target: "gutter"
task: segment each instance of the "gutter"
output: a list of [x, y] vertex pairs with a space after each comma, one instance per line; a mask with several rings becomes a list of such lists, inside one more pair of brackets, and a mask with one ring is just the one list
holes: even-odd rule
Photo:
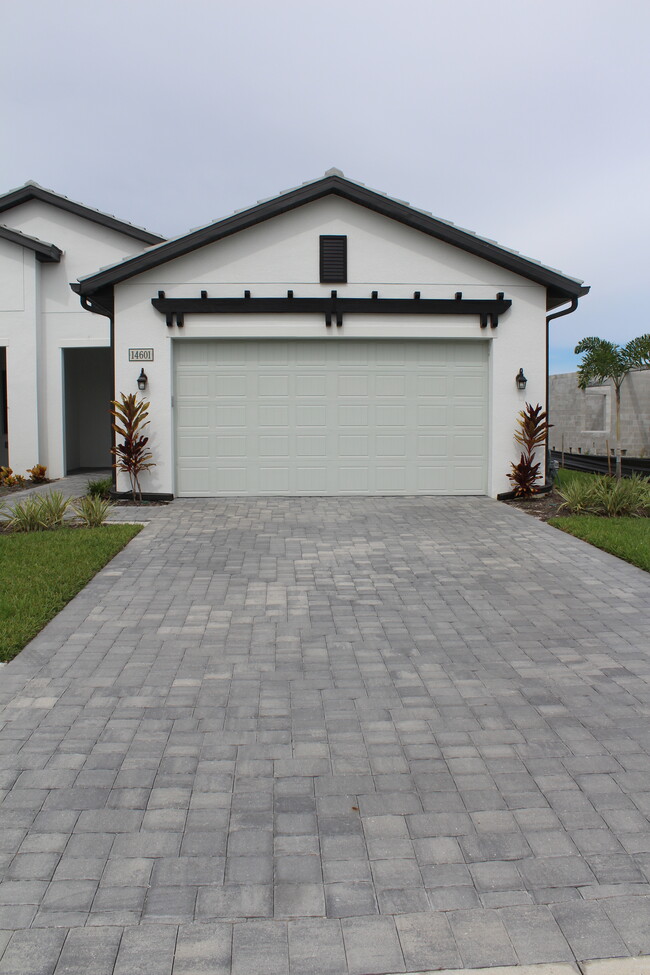
[[[579, 299], [577, 296], [571, 299], [569, 307], [562, 310], [546, 316], [546, 385], [545, 392], [546, 402], [547, 424], [550, 418], [549, 413], [549, 391], [550, 387], [549, 376], [549, 347], [550, 321], [570, 314], [577, 310]], [[548, 472], [550, 455], [549, 446], [549, 433], [547, 429], [545, 444], [546, 472], [546, 486], [550, 489], [548, 482]]]

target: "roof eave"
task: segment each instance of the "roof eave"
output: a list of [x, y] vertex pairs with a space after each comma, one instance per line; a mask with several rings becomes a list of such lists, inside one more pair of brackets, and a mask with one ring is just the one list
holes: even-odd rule
[[0, 226], [0, 237], [18, 245], [30, 249], [35, 253], [36, 259], [42, 263], [59, 263], [62, 256], [63, 251], [54, 244], [42, 241], [8, 227]]
[[27, 184], [0, 197], [0, 213], [32, 200], [38, 200], [47, 203], [142, 242], [152, 245], [164, 242], [165, 238], [144, 229], [120, 220], [112, 215], [103, 213], [78, 203], [35, 184]]
[[582, 286], [582, 282], [567, 277], [555, 271], [400, 202], [338, 176], [327, 176], [322, 179], [302, 186], [173, 240], [162, 243], [158, 246], [81, 280], [82, 293], [89, 295], [98, 290], [122, 281], [245, 229], [329, 195], [336, 195], [388, 217], [410, 227], [511, 271], [546, 287], [553, 308], [579, 294], [586, 294], [589, 289]]

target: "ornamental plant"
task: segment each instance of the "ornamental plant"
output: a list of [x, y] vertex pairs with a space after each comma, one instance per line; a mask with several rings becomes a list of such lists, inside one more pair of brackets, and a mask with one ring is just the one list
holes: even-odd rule
[[27, 469], [27, 472], [30, 476], [30, 481], [34, 483], [43, 483], [47, 480], [46, 475], [47, 467], [41, 464], [37, 464], [30, 469]]
[[115, 421], [111, 426], [115, 433], [124, 438], [123, 442], [110, 449], [116, 460], [113, 466], [116, 470], [127, 474], [130, 481], [132, 497], [134, 501], [143, 499], [139, 478], [141, 474], [156, 465], [152, 460], [153, 455], [147, 446], [149, 438], [142, 433], [149, 424], [148, 415], [149, 402], [137, 399], [136, 393], [127, 394], [121, 393], [120, 400], [110, 401], [113, 408], [110, 412]]
[[513, 486], [515, 497], [529, 498], [539, 491], [537, 484], [540, 477], [540, 462], [535, 463], [536, 448], [544, 444], [551, 425], [547, 422], [547, 414], [539, 403], [535, 408], [527, 402], [524, 409], [518, 413], [517, 430], [513, 439], [522, 447], [519, 463], [511, 465], [511, 472], [507, 475]]

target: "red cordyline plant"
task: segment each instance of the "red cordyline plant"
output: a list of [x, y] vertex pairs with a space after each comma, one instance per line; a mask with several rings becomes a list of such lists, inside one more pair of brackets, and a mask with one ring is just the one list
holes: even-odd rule
[[116, 421], [111, 425], [116, 434], [124, 438], [124, 442], [110, 449], [117, 462], [112, 466], [118, 471], [128, 474], [130, 482], [133, 501], [142, 499], [142, 494], [139, 478], [141, 474], [156, 465], [152, 461], [152, 454], [147, 448], [149, 438], [143, 435], [143, 430], [150, 424], [147, 419], [150, 402], [142, 400], [138, 401], [135, 394], [120, 394], [120, 400], [110, 401], [113, 408], [110, 412]]
[[551, 425], [547, 421], [547, 414], [539, 403], [535, 408], [528, 402], [518, 415], [518, 429], [513, 439], [523, 448], [521, 454], [519, 462], [511, 465], [511, 472], [507, 476], [513, 485], [515, 497], [529, 498], [538, 492], [537, 482], [540, 477], [540, 462], [534, 463], [535, 457], [535, 449], [545, 443], [548, 431]]

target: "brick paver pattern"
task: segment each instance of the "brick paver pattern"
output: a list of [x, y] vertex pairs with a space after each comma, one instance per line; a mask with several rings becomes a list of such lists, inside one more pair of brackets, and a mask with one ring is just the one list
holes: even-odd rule
[[117, 520], [147, 519], [145, 530], [0, 675], [0, 975], [196, 975], [342, 975], [574, 960], [650, 953], [650, 592], [649, 575], [487, 498], [179, 500], [166, 507], [116, 510]]

